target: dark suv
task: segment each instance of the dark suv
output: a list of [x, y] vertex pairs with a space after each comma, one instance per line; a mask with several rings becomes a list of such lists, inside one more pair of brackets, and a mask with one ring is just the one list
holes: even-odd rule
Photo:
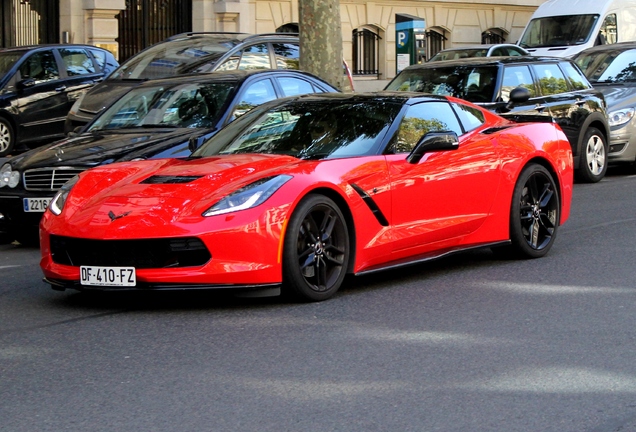
[[[146, 80], [195, 73], [219, 71], [263, 69], [299, 69], [299, 39], [297, 34], [284, 33], [262, 34], [224, 33], [185, 33], [171, 37], [144, 50], [127, 60], [107, 79], [80, 97], [68, 114], [65, 128], [68, 133], [88, 123], [96, 114], [133, 87]], [[343, 68], [348, 78], [347, 83], [352, 87], [352, 81], [348, 67], [344, 63]]]
[[472, 58], [461, 60], [429, 63], [407, 67], [390, 82], [385, 90], [404, 91], [415, 91], [455, 96], [472, 102], [515, 121], [554, 121], [560, 125], [572, 145], [575, 172], [579, 181], [596, 182], [602, 179], [607, 169], [609, 127], [606, 112], [606, 104], [602, 94], [593, 88], [577, 66], [570, 59], [542, 57], [523, 56], [513, 57]]
[[103, 78], [118, 67], [118, 62], [109, 51], [94, 46], [65, 44], [63, 45], [45, 45], [25, 46], [0, 50], [0, 156], [8, 155], [16, 146], [23, 147], [29, 143], [50, 141], [64, 136], [64, 124], [67, 113], [81, 92]]

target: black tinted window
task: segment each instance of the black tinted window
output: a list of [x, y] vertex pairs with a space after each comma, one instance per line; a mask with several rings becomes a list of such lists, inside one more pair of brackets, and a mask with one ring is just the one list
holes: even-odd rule
[[76, 48], [70, 49], [59, 49], [59, 52], [62, 57], [66, 72], [68, 76], [91, 74], [96, 72], [93, 62], [85, 50]]
[[587, 80], [570, 62], [561, 63], [561, 67], [569, 79], [572, 86], [575, 90], [581, 90], [591, 88], [590, 84]]
[[272, 45], [276, 59], [277, 67], [279, 69], [299, 69], [299, 46], [294, 44], [288, 43], [274, 43]]
[[21, 79], [32, 78], [38, 83], [59, 79], [59, 70], [54, 56], [52, 51], [41, 51], [30, 55], [22, 64], [19, 69], [21, 75]]
[[556, 63], [542, 63], [533, 65], [533, 69], [538, 78], [538, 81], [541, 93], [544, 96], [568, 92], [569, 88], [567, 82], [563, 73]]
[[505, 102], [509, 102], [509, 97], [510, 91], [517, 87], [524, 87], [530, 91], [530, 97], [537, 96], [533, 79], [529, 69], [527, 66], [505, 66], [501, 89], [501, 100]]
[[466, 132], [474, 129], [480, 126], [485, 122], [485, 118], [483, 112], [476, 108], [461, 104], [452, 104], [455, 111], [458, 116], [459, 117], [464, 129]]
[[411, 152], [419, 140], [428, 132], [447, 131], [452, 131], [461, 136], [463, 132], [456, 115], [447, 102], [426, 102], [409, 107], [407, 112], [403, 118], [397, 133], [388, 152], [393, 153]]
[[244, 49], [239, 65], [239, 69], [243, 70], [264, 69], [270, 69], [271, 65], [269, 56], [269, 52], [267, 44], [257, 44]]

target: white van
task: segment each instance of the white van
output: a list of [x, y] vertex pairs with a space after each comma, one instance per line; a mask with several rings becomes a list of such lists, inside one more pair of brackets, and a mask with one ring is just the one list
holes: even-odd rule
[[569, 57], [587, 48], [597, 45], [636, 40], [636, 0], [548, 0], [539, 6], [531, 18], [517, 44], [527, 50], [533, 55], [542, 55], [564, 57]]

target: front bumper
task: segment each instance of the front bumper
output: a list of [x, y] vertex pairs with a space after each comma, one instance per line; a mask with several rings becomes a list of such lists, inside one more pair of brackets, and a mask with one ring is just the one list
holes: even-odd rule
[[3, 216], [0, 221], [0, 232], [10, 233], [23, 232], [34, 235], [33, 236], [37, 235], [38, 227], [44, 212], [26, 212], [24, 206], [24, 198], [52, 198], [56, 192], [50, 192], [30, 193], [25, 191], [19, 192], [7, 193], [7, 190], [0, 190], [0, 214]]
[[627, 125], [614, 129], [613, 127], [610, 132], [610, 137], [608, 159], [609, 163], [632, 163], [636, 161], [636, 127], [629, 122]]

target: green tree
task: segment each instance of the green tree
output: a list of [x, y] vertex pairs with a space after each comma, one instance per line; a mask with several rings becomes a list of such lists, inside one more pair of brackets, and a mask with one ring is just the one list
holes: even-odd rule
[[318, 76], [338, 89], [344, 89], [343, 58], [342, 43], [341, 20], [339, 0], [299, 0], [298, 4], [299, 10], [300, 67], [303, 70]]

